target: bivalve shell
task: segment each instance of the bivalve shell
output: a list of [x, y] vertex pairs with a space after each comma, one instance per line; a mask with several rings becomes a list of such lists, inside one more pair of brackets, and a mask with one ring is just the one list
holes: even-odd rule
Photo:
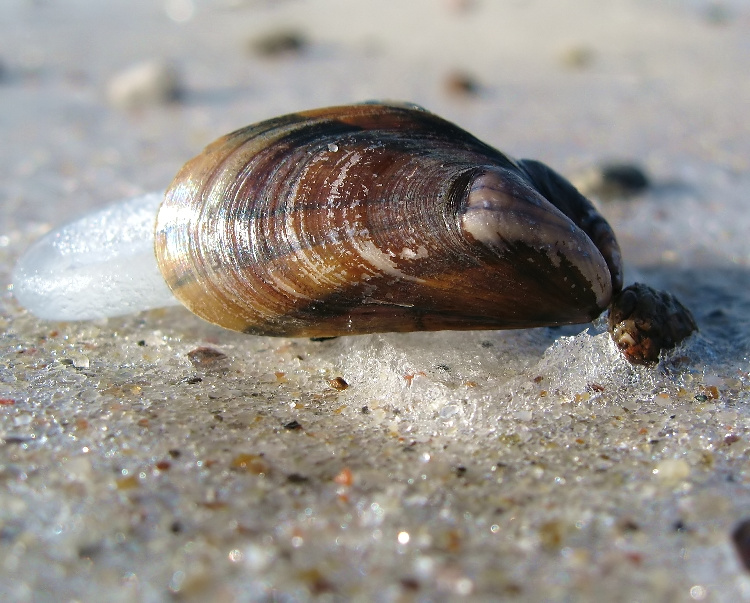
[[387, 331], [517, 328], [587, 322], [599, 315], [622, 284], [619, 250], [612, 230], [591, 204], [560, 176], [539, 162], [512, 159], [445, 120], [414, 106], [363, 104], [296, 113], [249, 126], [220, 138], [182, 168], [168, 189], [157, 216], [155, 246], [159, 267], [174, 295], [198, 316], [224, 327], [252, 334], [319, 337]]

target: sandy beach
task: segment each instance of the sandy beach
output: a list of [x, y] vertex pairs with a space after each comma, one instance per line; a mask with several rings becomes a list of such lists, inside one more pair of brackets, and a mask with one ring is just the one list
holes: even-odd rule
[[[0, 599], [4, 601], [734, 601], [750, 599], [750, 509], [750, 216], [747, 210], [750, 158], [750, 8], [744, 1], [645, 1], [329, 0], [117, 0], [8, 0], [0, 5]], [[322, 341], [252, 336], [212, 327], [179, 306], [78, 323], [38, 320], [13, 295], [12, 267], [38, 236], [118, 200], [165, 189], [181, 166], [218, 136], [254, 122], [295, 111], [370, 100], [413, 102], [445, 118], [514, 157], [540, 159], [582, 187], [613, 227], [623, 250], [626, 283], [640, 281], [671, 292], [692, 310], [700, 331], [652, 366], [630, 365], [616, 349], [602, 319], [584, 325], [518, 330], [361, 335]], [[639, 191], [602, 192], [590, 179], [611, 161], [637, 168], [649, 181]]]

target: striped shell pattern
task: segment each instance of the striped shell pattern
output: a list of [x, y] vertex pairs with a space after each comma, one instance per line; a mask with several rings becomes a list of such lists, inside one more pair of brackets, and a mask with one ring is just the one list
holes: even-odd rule
[[558, 174], [537, 161], [511, 159], [456, 126], [416, 106], [361, 104], [296, 113], [251, 125], [218, 139], [182, 168], [167, 191], [157, 217], [155, 249], [160, 270], [175, 296], [196, 314], [213, 323], [247, 333], [282, 336], [332, 336], [387, 331], [503, 329], [587, 322], [599, 315], [622, 286], [619, 248], [611, 228], [582, 195]]

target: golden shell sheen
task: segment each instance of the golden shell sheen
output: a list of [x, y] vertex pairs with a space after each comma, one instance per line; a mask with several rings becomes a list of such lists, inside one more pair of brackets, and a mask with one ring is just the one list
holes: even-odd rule
[[599, 315], [622, 285], [619, 249], [611, 228], [582, 195], [558, 174], [537, 161], [511, 159], [452, 124], [418, 107], [363, 103], [290, 114], [243, 128], [218, 139], [181, 169], [167, 191], [157, 217], [155, 247], [159, 268], [175, 296], [195, 314], [219, 326], [247, 333], [280, 336], [333, 336], [393, 331], [493, 329], [519, 328], [587, 322]]

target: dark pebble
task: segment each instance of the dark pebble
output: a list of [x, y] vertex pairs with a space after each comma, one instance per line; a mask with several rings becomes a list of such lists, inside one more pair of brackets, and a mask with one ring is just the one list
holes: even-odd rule
[[462, 71], [454, 71], [447, 74], [444, 79], [444, 89], [447, 94], [456, 97], [471, 97], [476, 96], [480, 93], [481, 88], [478, 82], [474, 77], [467, 73]]
[[642, 168], [633, 163], [627, 162], [611, 162], [602, 164], [576, 179], [576, 184], [583, 195], [595, 197], [604, 201], [610, 201], [630, 198], [647, 190], [650, 185], [650, 180]]
[[737, 525], [732, 533], [732, 539], [740, 559], [745, 568], [750, 571], [750, 519], [745, 519]]
[[639, 193], [645, 190], [649, 185], [649, 181], [643, 170], [639, 167], [633, 164], [623, 163], [614, 163], [601, 166], [602, 179], [605, 183], [610, 186], [620, 190], [623, 194], [630, 195]]
[[255, 39], [250, 42], [250, 47], [251, 51], [260, 56], [267, 57], [276, 57], [301, 53], [307, 45], [306, 37], [300, 32], [293, 30], [278, 30], [280, 31], [270, 32]]

